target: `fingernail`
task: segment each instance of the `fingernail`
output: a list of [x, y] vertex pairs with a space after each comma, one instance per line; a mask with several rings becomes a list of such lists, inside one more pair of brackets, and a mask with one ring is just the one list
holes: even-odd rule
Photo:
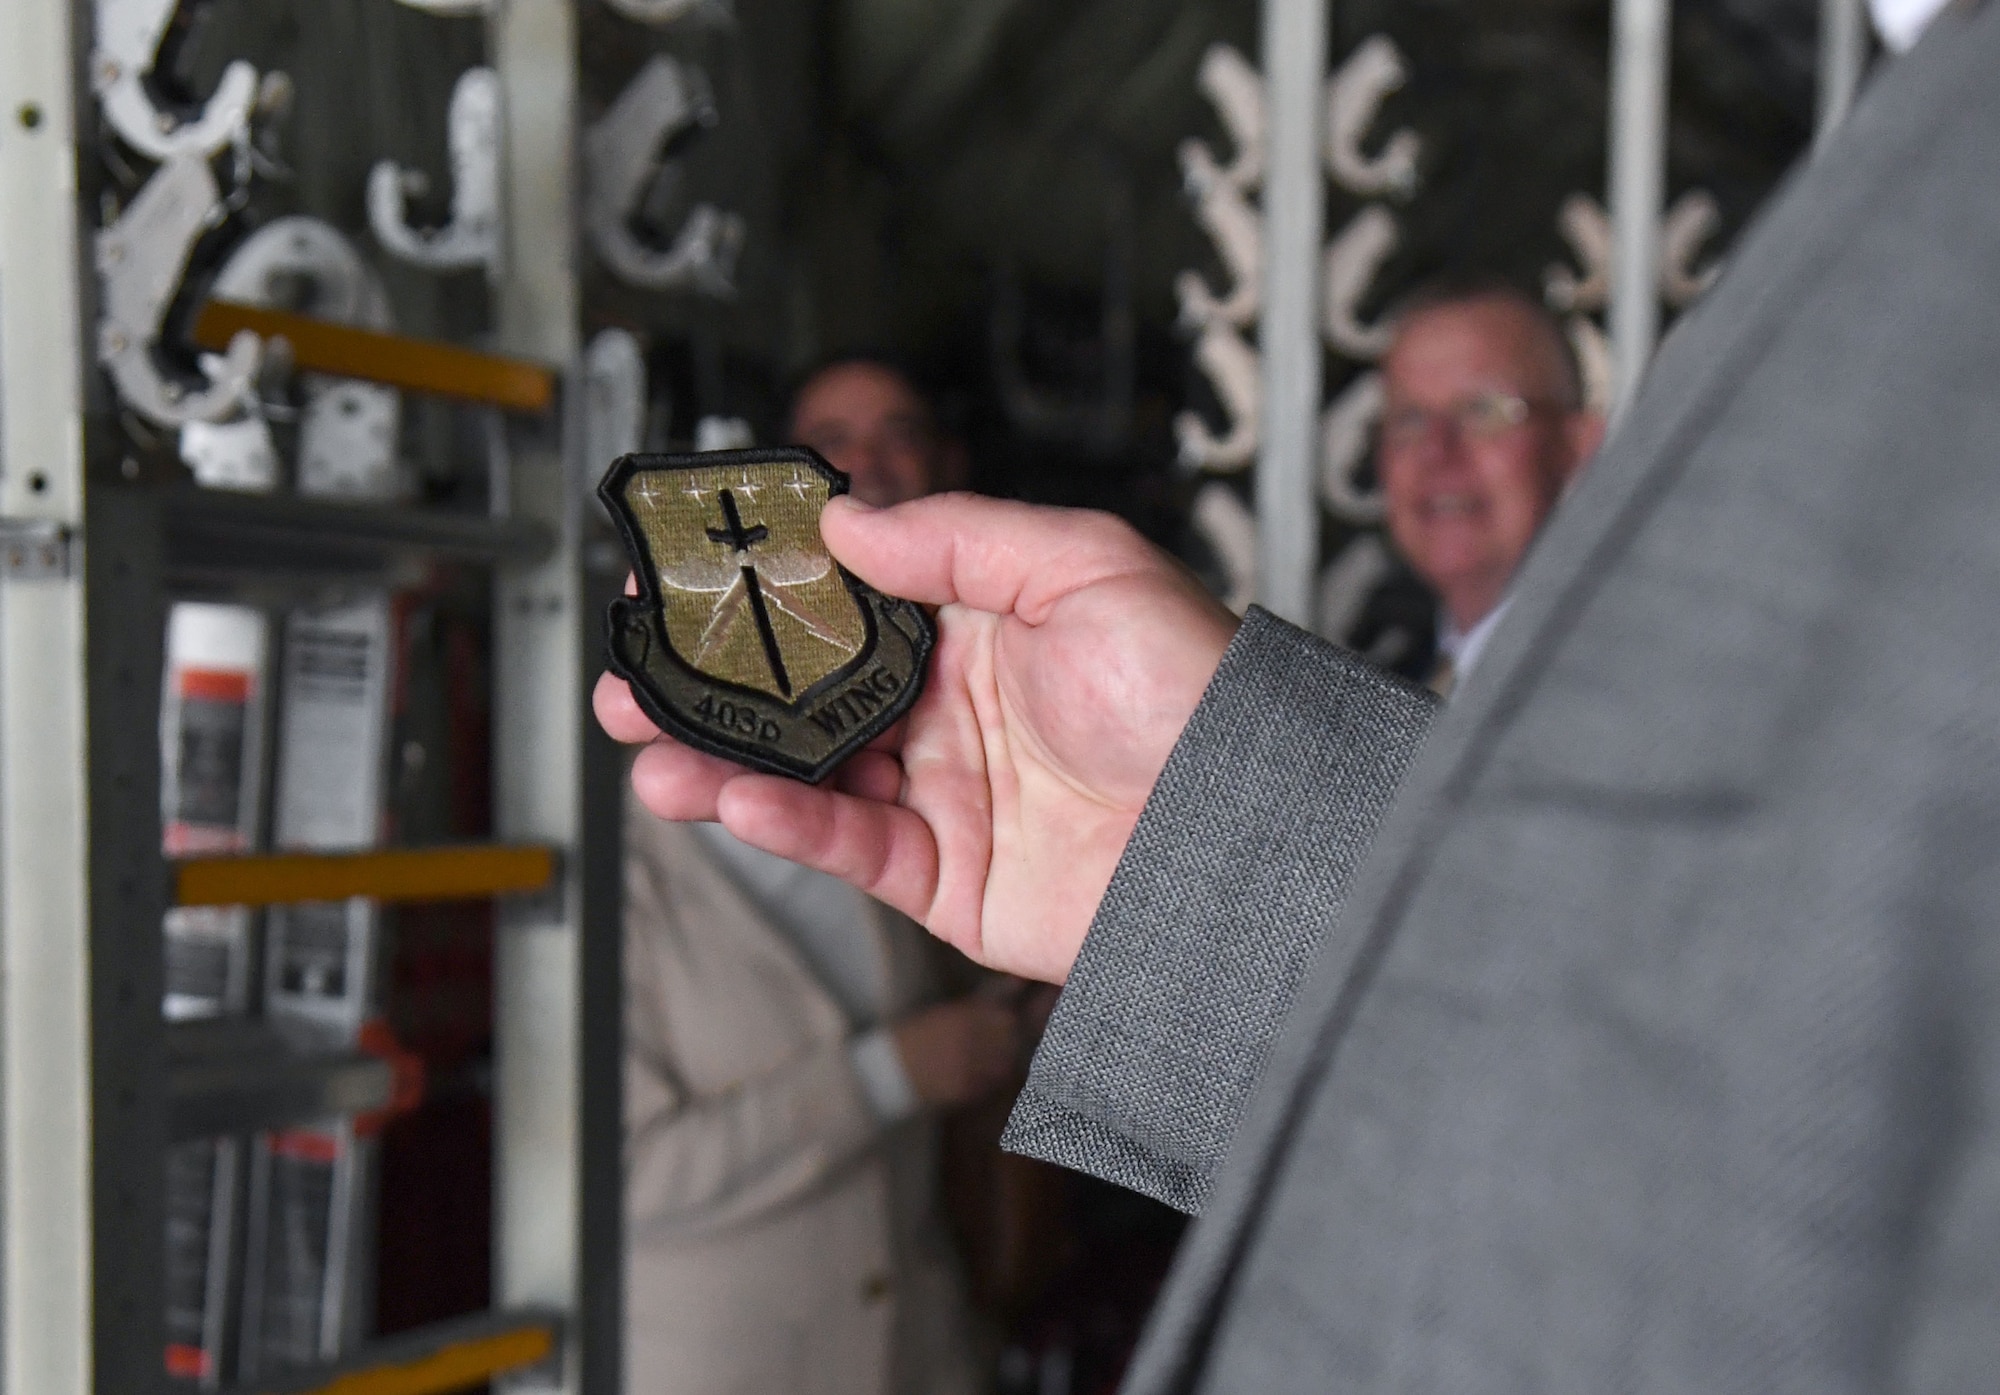
[[876, 507], [851, 494], [844, 494], [833, 497], [845, 507], [851, 510], [865, 512], [871, 512], [876, 511]]

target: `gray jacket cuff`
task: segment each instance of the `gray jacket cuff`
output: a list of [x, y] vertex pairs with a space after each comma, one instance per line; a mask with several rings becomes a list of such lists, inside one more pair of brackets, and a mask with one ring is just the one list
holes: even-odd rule
[[1107, 890], [1008, 1125], [1002, 1146], [1125, 1185], [1190, 1213], [1199, 1210], [1302, 979], [1334, 927], [1347, 887], [1434, 715], [1437, 699], [1257, 609], [1251, 610], [1166, 766]]

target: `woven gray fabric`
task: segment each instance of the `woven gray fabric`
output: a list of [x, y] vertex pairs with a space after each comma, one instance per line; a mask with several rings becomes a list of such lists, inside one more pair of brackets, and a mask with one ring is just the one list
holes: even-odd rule
[[[1127, 1377], [1126, 1395], [1423, 1392], [1850, 1395], [1990, 1390], [2000, 1367], [2000, 692], [2000, 6], [1960, 7], [1872, 86], [1840, 134], [1735, 249], [1723, 281], [1671, 336], [1630, 414], [1535, 550], [1491, 650], [1424, 743], [1351, 886], [1339, 929], [1298, 992]], [[1164, 783], [1146, 817], [1161, 839], [1224, 818], [1280, 829], [1287, 811], [1244, 798], [1229, 812], [1181, 805]], [[1166, 1010], [1135, 997], [1168, 1059], [1176, 1021], [1205, 1020], [1188, 1002]], [[1124, 1139], [1128, 1105], [1111, 1099], [1087, 1113]], [[1298, 693], [1282, 724], [1311, 724], [1310, 694]], [[1117, 1021], [1121, 997], [1095, 987], [1094, 1011]]]
[[[1190, 1212], [1198, 1210], [1296, 991], [1336, 918], [1347, 885], [1436, 709], [1436, 698], [1252, 608], [1160, 780], [1100, 907], [1003, 1138], [1004, 1146], [1103, 1177]], [[1327, 952], [1339, 958], [1346, 950], [1336, 937]]]

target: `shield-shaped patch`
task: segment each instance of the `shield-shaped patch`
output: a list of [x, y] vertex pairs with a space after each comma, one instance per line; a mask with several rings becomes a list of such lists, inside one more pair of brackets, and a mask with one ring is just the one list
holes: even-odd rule
[[847, 479], [807, 448], [775, 448], [682, 455], [630, 454], [614, 463], [598, 490], [621, 531], [636, 574], [639, 595], [614, 601], [607, 616], [610, 664], [652, 719], [677, 740], [757, 768], [817, 783], [853, 752], [883, 732], [915, 702], [936, 636], [932, 620], [919, 606], [878, 593], [836, 565], [820, 540], [819, 517], [828, 498], [847, 490]]

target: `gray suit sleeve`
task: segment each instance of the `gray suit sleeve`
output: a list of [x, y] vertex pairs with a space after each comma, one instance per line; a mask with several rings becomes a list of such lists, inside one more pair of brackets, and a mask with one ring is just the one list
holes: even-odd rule
[[1336, 922], [1348, 884], [1433, 718], [1437, 699], [1255, 608], [1251, 610], [1162, 773], [1097, 913], [1008, 1125], [1002, 1146], [1118, 1183], [1191, 1213], [1199, 1210], [1299, 985]]

